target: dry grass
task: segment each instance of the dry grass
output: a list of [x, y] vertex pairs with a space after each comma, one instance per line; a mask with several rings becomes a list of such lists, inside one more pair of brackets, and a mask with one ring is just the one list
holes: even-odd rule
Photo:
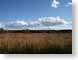
[[5, 53], [3, 54], [10, 53], [17, 54], [21, 53], [19, 54], [28, 53], [36, 53], [34, 54], [39, 53], [45, 53], [43, 54], [50, 53], [55, 53], [53, 54], [58, 53], [72, 53], [72, 33], [68, 32], [70, 33], [66, 32], [68, 33], [64, 32], [66, 33], [61, 32], [47, 33], [25, 33], [27, 32], [23, 33], [19, 32], [21, 33], [14, 33], [8, 32], [6, 33], [0, 33], [0, 53]]

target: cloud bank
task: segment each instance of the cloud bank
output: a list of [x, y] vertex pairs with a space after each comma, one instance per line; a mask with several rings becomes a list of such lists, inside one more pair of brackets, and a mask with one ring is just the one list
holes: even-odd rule
[[[53, 30], [54, 29], [55, 30], [56, 29], [57, 30], [57, 29], [68, 29], [68, 28], [71, 28], [71, 24], [67, 22], [66, 20], [58, 16], [57, 17], [41, 17], [35, 20], [25, 21], [25, 20], [10, 21], [10, 22], [2, 23], [2, 24], [0, 24], [0, 27], [3, 27], [4, 29], [32, 29], [32, 30], [50, 30], [51, 29]], [[3, 24], [3, 25], [2, 24]], [[69, 26], [69, 27], [68, 26]], [[68, 27], [68, 28], [67, 28]]]

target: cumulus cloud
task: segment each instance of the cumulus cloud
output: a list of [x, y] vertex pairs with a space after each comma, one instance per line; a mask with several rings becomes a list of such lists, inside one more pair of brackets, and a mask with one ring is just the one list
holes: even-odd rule
[[1, 22], [0, 24], [0, 28], [3, 28], [4, 26]]
[[25, 26], [29, 25], [27, 23], [23, 21], [18, 20], [16, 21], [10, 21], [5, 23], [4, 26], [5, 24], [4, 29], [23, 29], [27, 27]]
[[67, 7], [72, 6], [72, 2], [68, 2], [65, 6]]
[[32, 21], [28, 22], [29, 26], [27, 27], [38, 27], [42, 24], [37, 20], [36, 21]]
[[[36, 20], [31, 21], [33, 20], [27, 21], [22, 20], [12, 21], [4, 23], [4, 28], [7, 29], [26, 29], [39, 30], [45, 30], [50, 29], [48, 30], [53, 29], [57, 29], [57, 27], [62, 28], [64, 28], [64, 26], [67, 26], [69, 24], [65, 19], [58, 16], [56, 17], [41, 17]], [[0, 26], [2, 26], [1, 24]], [[63, 27], [61, 27], [62, 25]]]
[[58, 16], [56, 17], [45, 17], [37, 19], [41, 22], [42, 25], [47, 26], [54, 26], [58, 25], [67, 24], [67, 22], [63, 19]]
[[72, 25], [72, 21], [70, 21], [70, 25]]
[[55, 8], [59, 8], [58, 7], [60, 3], [58, 0], [53, 0], [51, 6], [51, 7]]
[[19, 25], [27, 25], [28, 27], [28, 23], [24, 21], [17, 20], [15, 23]]
[[0, 22], [0, 24], [0, 29], [2, 26]]

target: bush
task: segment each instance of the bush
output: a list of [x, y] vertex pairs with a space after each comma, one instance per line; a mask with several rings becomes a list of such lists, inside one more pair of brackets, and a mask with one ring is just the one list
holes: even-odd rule
[[0, 28], [0, 31], [4, 31], [4, 29], [2, 28]]

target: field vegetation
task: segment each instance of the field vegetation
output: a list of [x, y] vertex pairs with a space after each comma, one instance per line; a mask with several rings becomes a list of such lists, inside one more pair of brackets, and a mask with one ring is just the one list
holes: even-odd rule
[[71, 54], [72, 52], [72, 30], [57, 30], [59, 31], [51, 30], [5, 30], [1, 29], [0, 32], [0, 53], [3, 54]]

